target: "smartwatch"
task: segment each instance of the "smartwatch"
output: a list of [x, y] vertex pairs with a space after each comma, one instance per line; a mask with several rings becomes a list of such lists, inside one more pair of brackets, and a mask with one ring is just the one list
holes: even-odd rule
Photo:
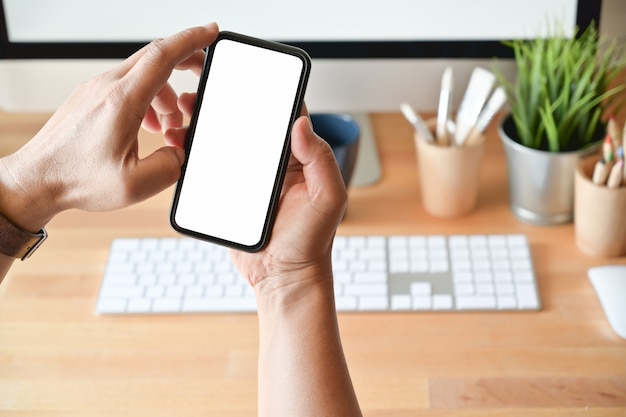
[[43, 227], [38, 233], [31, 233], [20, 228], [0, 214], [0, 253], [10, 257], [21, 259], [23, 261], [31, 256], [45, 240], [48, 235]]

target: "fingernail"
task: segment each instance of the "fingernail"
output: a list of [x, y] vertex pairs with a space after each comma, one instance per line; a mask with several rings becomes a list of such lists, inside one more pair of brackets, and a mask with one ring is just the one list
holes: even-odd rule
[[306, 133], [309, 135], [314, 133], [311, 121], [309, 117], [307, 116], [301, 116], [306, 118], [306, 124], [305, 122], [306, 128]]
[[175, 148], [176, 155], [179, 161], [181, 166], [182, 166], [185, 160], [185, 150], [179, 147], [175, 146], [174, 148]]

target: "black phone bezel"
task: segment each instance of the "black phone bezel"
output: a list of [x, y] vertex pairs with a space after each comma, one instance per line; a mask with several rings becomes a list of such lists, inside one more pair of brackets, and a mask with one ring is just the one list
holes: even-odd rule
[[[304, 101], [304, 97], [311, 68], [311, 59], [305, 51], [296, 47], [228, 31], [221, 31], [215, 42], [206, 49], [206, 56], [197, 91], [193, 112], [191, 116], [185, 146], [186, 158], [181, 170], [181, 175], [177, 183], [170, 212], [170, 225], [179, 233], [195, 238], [246, 252], [257, 252], [263, 249], [269, 242], [284, 179], [290, 155], [291, 130], [295, 121], [301, 113]], [[179, 199], [194, 138], [198, 118], [202, 105], [206, 83], [208, 78], [215, 49], [218, 43], [223, 40], [229, 40], [288, 54], [299, 58], [303, 64], [297, 91], [295, 95], [289, 122], [282, 149], [279, 163], [266, 214], [261, 236], [258, 242], [252, 245], [247, 245], [185, 228], [176, 223], [176, 213]]]

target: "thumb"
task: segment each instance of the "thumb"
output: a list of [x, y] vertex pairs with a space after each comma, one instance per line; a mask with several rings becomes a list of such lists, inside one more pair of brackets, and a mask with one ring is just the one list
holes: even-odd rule
[[337, 162], [330, 146], [313, 131], [311, 123], [308, 117], [302, 115], [295, 123], [292, 131], [291, 148], [292, 154], [301, 164], [310, 200], [328, 207], [344, 205], [347, 199], [347, 193]]
[[150, 155], [143, 159], [138, 161], [137, 165], [135, 166], [128, 185], [128, 198], [134, 203], [142, 201], [155, 195], [175, 183], [179, 178], [181, 174], [181, 168], [185, 158], [185, 153], [183, 149], [173, 146], [165, 146], [158, 149]]

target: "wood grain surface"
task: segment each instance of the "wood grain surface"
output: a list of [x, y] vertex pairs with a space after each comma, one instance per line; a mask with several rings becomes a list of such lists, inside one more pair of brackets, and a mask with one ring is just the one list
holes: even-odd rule
[[[479, 201], [476, 210], [460, 218], [438, 219], [426, 214], [421, 205], [412, 130], [399, 113], [371, 115], [383, 169], [381, 180], [372, 186], [350, 189], [347, 213], [338, 234], [462, 234], [523, 233], [529, 237], [543, 309], [539, 312], [437, 313], [341, 313], [339, 319], [343, 343], [356, 390], [365, 416], [551, 417], [555, 416], [626, 417], [626, 343], [611, 330], [586, 274], [588, 267], [607, 264], [626, 264], [626, 258], [603, 259], [587, 256], [576, 248], [573, 224], [541, 228], [517, 222], [508, 208], [507, 179], [502, 147], [496, 133], [497, 120], [489, 129], [481, 173]], [[171, 315], [120, 317], [94, 315], [94, 307], [111, 239], [118, 237], [175, 236], [167, 221], [172, 193], [172, 188], [149, 200], [123, 210], [107, 213], [63, 212], [48, 225], [49, 239], [29, 261], [16, 263], [0, 287], [0, 416], [251, 416], [256, 414], [258, 325], [255, 314]], [[15, 151], [39, 129], [50, 115], [0, 113], [0, 156]], [[141, 133], [142, 152], [148, 153], [162, 142], [158, 136]]]

